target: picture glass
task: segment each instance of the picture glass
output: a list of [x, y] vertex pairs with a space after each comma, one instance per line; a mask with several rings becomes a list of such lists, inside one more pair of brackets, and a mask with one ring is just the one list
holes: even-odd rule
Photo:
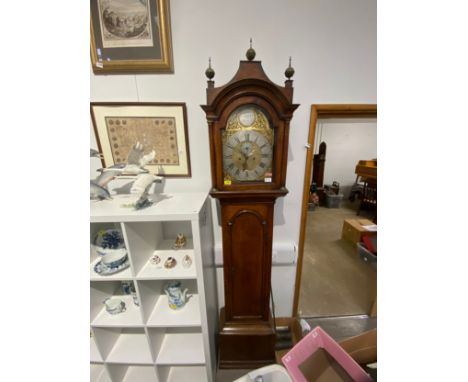
[[169, 4], [169, 0], [91, 0], [90, 5], [91, 27], [91, 60], [94, 73], [130, 73], [147, 72], [151, 73], [166, 72], [173, 72], [172, 52]]
[[133, 46], [153, 46], [153, 41], [152, 28], [150, 16], [150, 8], [148, 0], [98, 0], [98, 5], [102, 42], [103, 48], [113, 48]]
[[190, 176], [190, 164], [187, 133], [186, 128], [185, 104], [166, 105], [158, 104], [125, 105], [121, 104], [92, 104], [92, 114], [97, 141], [104, 158], [104, 166], [107, 167], [119, 163], [125, 163], [132, 147], [138, 142], [143, 145], [145, 155], [154, 150], [156, 154], [154, 159], [145, 167], [153, 174], [167, 176]]

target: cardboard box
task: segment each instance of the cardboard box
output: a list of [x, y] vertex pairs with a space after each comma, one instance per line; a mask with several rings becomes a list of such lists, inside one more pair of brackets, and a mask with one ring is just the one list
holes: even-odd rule
[[352, 382], [354, 381], [340, 364], [323, 349], [318, 349], [315, 353], [308, 357], [299, 367], [302, 373], [307, 379], [307, 381], [328, 382]]
[[340, 346], [359, 364], [364, 364], [373, 363], [377, 361], [377, 329], [373, 329], [356, 336], [348, 338], [339, 342]]
[[[358, 364], [362, 365], [377, 362], [377, 329], [372, 329], [355, 336], [347, 338], [338, 342], [338, 343]], [[302, 337], [301, 329], [298, 318], [292, 322], [293, 339], [293, 343], [299, 342]], [[276, 350], [276, 359], [277, 363], [284, 366], [281, 359], [292, 349]]]
[[363, 235], [367, 235], [371, 236], [376, 235], [376, 232], [371, 232], [366, 230], [363, 226], [368, 225], [374, 225], [373, 222], [367, 219], [345, 219], [343, 224], [342, 235], [342, 239], [347, 240], [351, 242], [355, 245], [360, 242]]
[[317, 326], [306, 336], [293, 347], [282, 359], [282, 361], [291, 377], [296, 382], [306, 382], [310, 381], [319, 382], [372, 382], [371, 378], [347, 352], [321, 328]]

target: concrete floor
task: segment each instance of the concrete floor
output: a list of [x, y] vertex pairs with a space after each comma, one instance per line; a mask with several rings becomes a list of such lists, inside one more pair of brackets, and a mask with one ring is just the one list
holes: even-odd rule
[[333, 208], [319, 207], [308, 213], [304, 247], [304, 253], [299, 302], [299, 316], [306, 317], [339, 316], [368, 314], [375, 295], [377, 274], [371, 267], [360, 259], [353, 244], [341, 239], [341, 233], [344, 219], [351, 218], [366, 218], [366, 216], [357, 217], [355, 208], [344, 201], [341, 208]]

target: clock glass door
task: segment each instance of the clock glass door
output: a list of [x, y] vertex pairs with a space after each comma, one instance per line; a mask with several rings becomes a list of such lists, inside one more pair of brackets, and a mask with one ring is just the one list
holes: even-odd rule
[[224, 184], [248, 182], [272, 182], [272, 177], [274, 132], [267, 116], [263, 110], [253, 105], [247, 105], [236, 109], [229, 117], [225, 128], [222, 133], [223, 161], [223, 170]]

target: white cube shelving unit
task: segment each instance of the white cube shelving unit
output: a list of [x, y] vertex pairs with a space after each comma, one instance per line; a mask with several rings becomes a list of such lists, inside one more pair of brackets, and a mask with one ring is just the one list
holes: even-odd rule
[[[91, 202], [90, 311], [91, 334], [90, 343], [91, 369], [91, 382], [214, 382], [216, 366], [215, 335], [217, 328], [217, 301], [216, 270], [214, 260], [211, 208], [206, 193], [158, 194], [158, 201], [151, 207], [138, 211], [126, 207], [134, 196], [116, 196], [111, 200]], [[118, 228], [123, 234], [131, 267], [112, 275], [103, 276], [94, 272], [94, 267], [100, 260], [93, 245], [93, 238], [100, 229]], [[188, 302], [181, 310], [170, 310], [164, 288], [170, 280], [179, 280], [187, 291]], [[126, 311], [116, 315], [107, 314], [103, 302], [108, 297], [117, 297], [126, 303]], [[131, 295], [126, 295], [122, 289], [122, 281], [133, 281], [140, 306], [135, 305]], [[182, 249], [177, 250], [172, 247], [177, 233], [183, 233], [187, 239], [187, 245]], [[171, 269], [164, 268], [163, 263], [169, 256], [177, 259], [177, 265]], [[192, 259], [192, 265], [188, 268], [182, 267], [182, 258], [188, 254]], [[149, 260], [156, 253], [162, 260], [159, 265], [152, 265]]]

